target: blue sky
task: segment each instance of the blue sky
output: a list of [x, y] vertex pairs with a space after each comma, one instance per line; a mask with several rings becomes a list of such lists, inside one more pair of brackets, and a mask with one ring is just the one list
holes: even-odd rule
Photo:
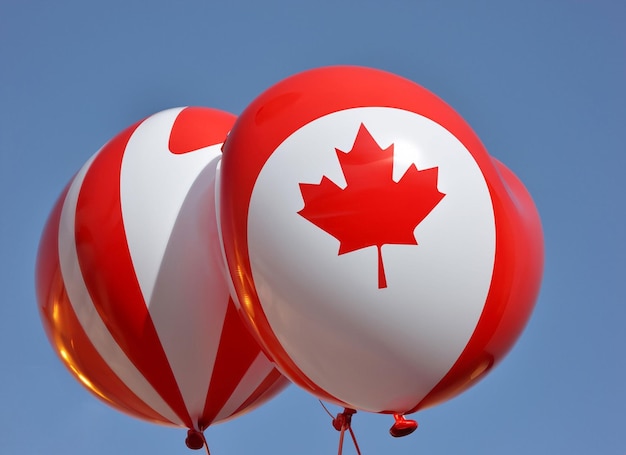
[[[55, 199], [74, 173], [103, 143], [137, 120], [166, 108], [188, 105], [210, 106], [237, 114], [262, 91], [287, 76], [306, 69], [331, 64], [355, 64], [384, 69], [415, 81], [442, 97], [469, 122], [493, 156], [502, 161], [521, 178], [533, 196], [542, 218], [546, 244], [546, 263], [542, 291], [527, 329], [507, 358], [483, 381], [456, 399], [415, 415], [421, 426], [412, 436], [396, 440], [387, 435], [390, 417], [359, 412], [352, 421], [363, 455], [376, 453], [469, 454], [623, 454], [626, 449], [626, 329], [626, 207], [623, 199], [626, 194], [626, 3], [615, 0], [528, 0], [524, 2], [472, 1], [414, 1], [218, 2], [191, 0], [183, 2], [116, 0], [104, 2], [7, 0], [0, 3], [0, 284], [0, 339], [3, 366], [0, 381], [0, 454], [191, 453], [184, 445], [185, 432], [137, 421], [103, 405], [72, 379], [51, 350], [38, 317], [33, 284], [34, 262], [41, 230]], [[272, 402], [236, 420], [212, 427], [206, 432], [213, 455], [246, 453], [301, 454], [336, 453], [338, 434], [315, 398], [292, 386]], [[355, 453], [349, 444], [343, 453]]]

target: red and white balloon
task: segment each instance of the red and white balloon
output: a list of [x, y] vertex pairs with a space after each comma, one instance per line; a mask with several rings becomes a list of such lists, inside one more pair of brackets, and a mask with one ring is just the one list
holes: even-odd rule
[[467, 123], [446, 103], [416, 83], [383, 71], [357, 67], [325, 67], [297, 74], [271, 87], [245, 108], [228, 137], [219, 171], [219, 222], [226, 261], [238, 303], [256, 336], [286, 376], [321, 398], [352, 409], [401, 415], [431, 406], [457, 395], [483, 377], [507, 353], [522, 332], [538, 296], [543, 264], [543, 238], [538, 214], [529, 193], [511, 171], [491, 157]]
[[162, 111], [124, 130], [95, 154], [74, 177], [52, 211], [43, 234], [37, 259], [36, 278], [40, 315], [52, 345], [67, 367], [87, 388], [110, 405], [133, 416], [158, 423], [189, 428], [188, 446], [199, 449], [205, 443], [201, 432], [211, 424], [230, 419], [257, 406], [278, 393], [287, 382], [264, 355], [239, 318], [225, 280], [216, 223], [214, 201], [215, 168], [221, 156], [220, 147], [236, 118], [232, 114], [208, 108], [190, 107]]

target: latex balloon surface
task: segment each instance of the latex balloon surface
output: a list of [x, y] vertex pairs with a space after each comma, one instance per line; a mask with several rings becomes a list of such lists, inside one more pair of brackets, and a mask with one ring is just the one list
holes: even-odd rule
[[256, 407], [277, 393], [287, 383], [262, 352], [241, 321], [228, 292], [218, 240], [214, 204], [215, 167], [221, 156], [220, 146], [236, 118], [231, 114], [207, 108], [190, 107], [172, 109], [157, 113], [123, 131], [96, 153], [73, 178], [53, 209], [42, 236], [36, 267], [36, 283], [41, 317], [53, 348], [76, 378], [92, 392], [112, 406], [131, 415], [157, 423], [186, 427], [197, 431]]
[[543, 266], [543, 240], [538, 213], [526, 189], [508, 168], [491, 158], [471, 128], [449, 105], [416, 83], [386, 72], [360, 67], [327, 67], [298, 74], [274, 85], [252, 102], [239, 117], [224, 146], [218, 177], [220, 224], [225, 256], [238, 303], [256, 336], [286, 376], [319, 397], [346, 407], [373, 412], [407, 414], [453, 397], [483, 377], [505, 355], [522, 332], [538, 296]]

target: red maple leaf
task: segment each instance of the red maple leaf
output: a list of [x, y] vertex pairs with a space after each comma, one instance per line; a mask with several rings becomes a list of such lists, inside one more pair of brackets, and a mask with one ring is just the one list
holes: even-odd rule
[[300, 183], [300, 189], [305, 205], [298, 213], [312, 223], [340, 241], [339, 255], [376, 245], [378, 253], [378, 288], [387, 288], [381, 250], [383, 244], [417, 245], [414, 233], [415, 228], [434, 208], [445, 195], [437, 190], [438, 167], [419, 171], [413, 163], [397, 183], [393, 181], [393, 143], [385, 150], [380, 148], [365, 126], [361, 124], [351, 150], [347, 153], [335, 148], [347, 185], [343, 190], [324, 175], [319, 184]]

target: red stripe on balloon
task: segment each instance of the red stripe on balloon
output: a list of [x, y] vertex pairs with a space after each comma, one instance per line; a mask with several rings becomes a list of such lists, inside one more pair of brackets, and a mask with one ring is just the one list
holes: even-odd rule
[[[457, 395], [476, 383], [497, 363], [494, 359], [502, 359], [514, 344], [529, 318], [538, 295], [543, 267], [543, 237], [539, 216], [530, 195], [519, 179], [501, 163], [493, 159], [500, 178], [490, 178], [488, 184], [493, 203], [496, 228], [496, 245], [494, 269], [491, 284], [483, 311], [473, 334], [458, 360], [432, 391], [412, 411], [433, 406]], [[509, 197], [498, 198], [497, 193]]]
[[260, 352], [260, 348], [243, 325], [233, 301], [229, 298], [228, 304], [212, 375], [201, 421], [197, 423], [201, 429], [205, 429], [211, 424], [230, 397]]
[[78, 259], [84, 280], [95, 307], [113, 337], [134, 365], [187, 426], [192, 426], [190, 417], [151, 318], [137, 279], [127, 243], [121, 207], [120, 180], [122, 160], [128, 142], [140, 121], [117, 136], [100, 151], [87, 172], [77, 201], [75, 227]]
[[127, 414], [157, 423], [166, 424], [174, 424], [156, 412], [133, 393], [115, 374], [93, 346], [76, 315], [69, 299], [61, 272], [58, 247], [59, 225], [63, 204], [69, 185], [56, 203], [50, 215], [43, 232], [36, 264], [36, 286], [41, 317], [46, 332], [52, 346], [72, 375], [92, 393], [109, 405]]
[[222, 143], [226, 137], [223, 131], [229, 131], [236, 119], [235, 115], [209, 108], [203, 107], [187, 107], [180, 112], [175, 121], [172, 127], [169, 140], [169, 150], [175, 154], [183, 154], [213, 145]]
[[277, 369], [273, 368], [269, 374], [265, 378], [262, 382], [243, 403], [242, 405], [233, 412], [233, 416], [245, 410], [247, 412], [255, 408], [255, 402], [263, 403], [266, 398], [275, 395], [280, 390], [290, 383]]

